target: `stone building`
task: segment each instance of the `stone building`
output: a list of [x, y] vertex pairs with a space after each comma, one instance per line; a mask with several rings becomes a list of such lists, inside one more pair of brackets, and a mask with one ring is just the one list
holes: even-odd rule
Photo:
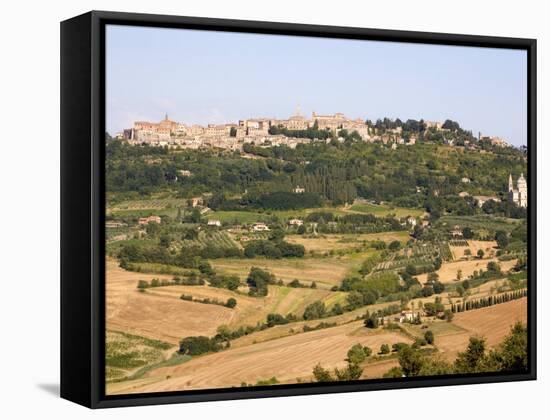
[[527, 196], [527, 189], [528, 191], [527, 183], [522, 173], [517, 181], [517, 188], [514, 188], [513, 179], [511, 174], [509, 175], [508, 198], [510, 202], [512, 202], [518, 206], [526, 208], [528, 203]]

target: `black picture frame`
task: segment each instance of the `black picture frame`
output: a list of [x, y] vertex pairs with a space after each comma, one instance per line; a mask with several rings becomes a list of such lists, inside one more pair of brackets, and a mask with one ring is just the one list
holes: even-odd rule
[[[331, 393], [531, 380], [536, 379], [536, 68], [536, 39], [509, 38], [312, 25], [95, 11], [61, 22], [61, 397], [91, 408], [127, 406]], [[196, 29], [204, 30], [365, 40], [516, 49], [527, 51], [528, 185], [530, 191], [528, 210], [528, 334], [529, 372], [517, 374], [500, 373], [397, 379], [380, 379], [321, 384], [317, 383], [124, 395], [120, 396], [106, 396], [104, 375], [105, 361], [105, 232], [104, 143], [105, 121], [105, 28], [107, 24]]]

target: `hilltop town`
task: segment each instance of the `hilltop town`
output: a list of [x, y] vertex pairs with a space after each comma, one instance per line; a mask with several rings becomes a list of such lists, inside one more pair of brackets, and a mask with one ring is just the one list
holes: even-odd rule
[[[236, 123], [197, 125], [189, 125], [169, 119], [168, 114], [161, 122], [136, 121], [132, 127], [116, 134], [114, 138], [126, 140], [132, 145], [147, 144], [157, 146], [170, 146], [190, 149], [211, 148], [242, 151], [248, 143], [265, 147], [284, 145], [293, 149], [299, 144], [315, 141], [329, 142], [333, 140], [342, 142], [349, 138], [366, 142], [379, 142], [395, 147], [401, 144], [414, 145], [416, 141], [431, 137], [451, 146], [462, 146], [476, 150], [481, 142], [491, 146], [502, 147], [511, 147], [506, 141], [498, 137], [479, 135], [475, 138], [470, 132], [462, 130], [456, 122], [449, 120], [441, 122], [418, 120], [391, 120], [387, 118], [374, 122], [359, 118], [351, 119], [340, 113], [321, 115], [313, 112], [310, 118], [303, 116], [298, 108], [295, 114], [286, 119], [264, 118], [255, 118], [240, 120]], [[462, 135], [456, 137], [457, 132]]]

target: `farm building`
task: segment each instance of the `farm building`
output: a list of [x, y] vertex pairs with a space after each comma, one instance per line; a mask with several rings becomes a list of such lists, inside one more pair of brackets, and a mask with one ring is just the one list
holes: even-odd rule
[[127, 226], [127, 224], [122, 222], [111, 221], [107, 221], [105, 224], [105, 227], [108, 228], [119, 228]]
[[219, 220], [213, 219], [212, 220], [208, 220], [207, 224], [208, 226], [212, 226], [221, 227], [221, 222]]
[[292, 226], [299, 226], [303, 225], [303, 220], [294, 218], [295, 219], [290, 219], [288, 223]]
[[481, 207], [488, 201], [493, 200], [491, 201], [499, 202], [501, 201], [498, 197], [494, 196], [474, 196], [474, 200], [475, 199], [478, 206]]
[[410, 311], [402, 311], [400, 314], [395, 317], [395, 321], [397, 321], [401, 323], [406, 322], [412, 322], [417, 316], [416, 312]]
[[451, 235], [455, 238], [462, 238], [463, 236], [463, 232], [459, 225], [455, 225], [451, 231]]
[[141, 225], [146, 225], [152, 222], [160, 224], [161, 223], [161, 219], [159, 216], [155, 216], [153, 215], [151, 216], [139, 218], [138, 222], [140, 226]]
[[193, 207], [194, 207], [205, 204], [204, 203], [204, 201], [202, 197], [194, 197], [190, 199], [189, 202], [192, 208]]
[[257, 222], [259, 223], [254, 223], [252, 227], [252, 230], [257, 232], [262, 231], [268, 231], [270, 230], [268, 226], [265, 223], [261, 222]]

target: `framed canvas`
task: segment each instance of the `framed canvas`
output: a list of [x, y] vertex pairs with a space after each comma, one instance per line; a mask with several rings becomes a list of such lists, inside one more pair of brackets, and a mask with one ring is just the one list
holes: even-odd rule
[[61, 397], [92, 408], [532, 380], [536, 378], [536, 40], [524, 39], [91, 11], [61, 23]]

